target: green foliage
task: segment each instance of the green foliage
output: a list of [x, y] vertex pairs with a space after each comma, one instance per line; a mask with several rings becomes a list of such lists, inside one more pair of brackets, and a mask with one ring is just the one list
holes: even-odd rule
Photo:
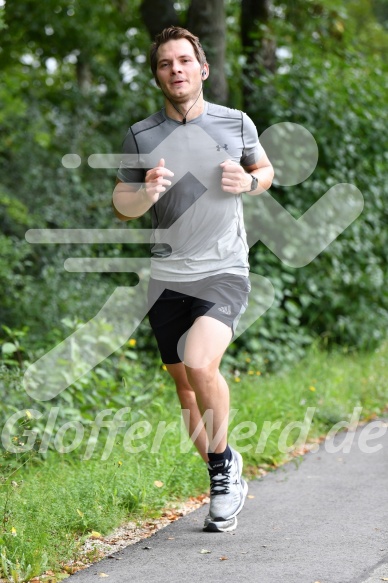
[[21, 556], [20, 561], [17, 559], [15, 563], [11, 560], [7, 558], [6, 550], [4, 548], [1, 553], [1, 565], [4, 576], [12, 583], [22, 583], [30, 580], [32, 576], [41, 574], [42, 564], [39, 564], [39, 570], [34, 570], [31, 564], [26, 564], [26, 561], [24, 555]]
[[[50, 413], [54, 410], [56, 424], [61, 425], [70, 420], [74, 423], [80, 422], [85, 428], [85, 444], [88, 440], [93, 450], [96, 442], [92, 431], [96, 416], [103, 409], [109, 411], [108, 419], [111, 423], [116, 412], [127, 407], [130, 419], [133, 423], [142, 418], [144, 411], [152, 402], [155, 407], [157, 393], [164, 391], [167, 373], [163, 371], [159, 362], [144, 364], [145, 351], [139, 352], [136, 339], [131, 338], [129, 342], [89, 373], [76, 381], [57, 397], [47, 402], [37, 402], [25, 392], [23, 384], [23, 372], [30, 362], [35, 362], [39, 353], [31, 354], [24, 346], [25, 330], [16, 331], [3, 326], [7, 338], [0, 346], [3, 358], [0, 370], [0, 391], [3, 401], [3, 406], [0, 412], [0, 423], [3, 433], [0, 461], [0, 474], [8, 475], [20, 466], [37, 463], [46, 458], [48, 449], [56, 449], [58, 445], [50, 438], [45, 448], [41, 448], [42, 441], [47, 440], [47, 426]], [[103, 329], [98, 339], [99, 343], [115, 342], [109, 336], [108, 326], [105, 333]], [[63, 322], [65, 329], [81, 327], [84, 323], [67, 320]], [[13, 443], [13, 453], [17, 456], [10, 455], [4, 443]], [[10, 423], [11, 416], [15, 414], [15, 419]], [[66, 361], [62, 370], [66, 372]], [[36, 409], [41, 415], [33, 414]], [[31, 440], [25, 439], [30, 434]]]
[[[1, 320], [12, 327], [28, 326], [30, 345], [50, 347], [54, 330], [59, 328], [64, 317], [87, 319], [93, 317], [117, 285], [130, 283], [130, 275], [68, 274], [62, 267], [67, 256], [117, 256], [129, 254], [126, 246], [70, 246], [32, 245], [23, 240], [28, 228], [103, 228], [126, 227], [113, 217], [111, 198], [116, 171], [91, 169], [86, 162], [91, 153], [118, 152], [129, 124], [155, 110], [158, 106], [155, 87], [150, 84], [148, 72], [143, 63], [148, 49], [148, 37], [141, 31], [137, 3], [108, 5], [102, 2], [87, 4], [50, 1], [40, 8], [27, 1], [6, 4], [6, 28], [2, 37], [0, 59], [4, 80], [0, 93], [0, 128], [4, 136], [0, 148], [0, 210], [3, 235], [0, 240], [2, 288], [0, 294]], [[62, 157], [69, 152], [77, 154], [83, 159], [80, 168], [70, 170], [62, 165]]]
[[[29, 328], [25, 343], [30, 348], [48, 349], [66, 333], [63, 318], [86, 320], [94, 316], [117, 285], [128, 285], [128, 274], [69, 274], [62, 268], [66, 257], [141, 255], [144, 250], [124, 245], [75, 246], [31, 245], [23, 239], [29, 228], [125, 228], [149, 226], [149, 216], [127, 226], [114, 219], [110, 202], [116, 171], [91, 169], [86, 162], [90, 153], [119, 152], [128, 125], [158, 110], [162, 103], [159, 93], [151, 81], [147, 63], [149, 39], [139, 12], [139, 1], [87, 4], [50, 0], [40, 7], [29, 0], [6, 4], [0, 61], [4, 82], [0, 90], [0, 128], [4, 137], [0, 147], [0, 205], [2, 233], [0, 237], [1, 320], [11, 328]], [[274, 74], [261, 69], [253, 59], [251, 75], [243, 68], [247, 55], [241, 54], [239, 31], [240, 3], [226, 2], [228, 30], [228, 55], [226, 71], [230, 86], [230, 105], [245, 108], [261, 131], [273, 123], [286, 120], [301, 124], [314, 134], [320, 150], [319, 165], [310, 179], [298, 187], [274, 188], [270, 192], [295, 216], [299, 216], [336, 182], [354, 182], [363, 193], [366, 205], [362, 216], [310, 265], [298, 271], [285, 267], [263, 245], [257, 244], [251, 251], [251, 269], [271, 279], [277, 297], [269, 312], [234, 345], [229, 361], [232, 368], [240, 350], [247, 350], [260, 360], [260, 367], [283, 365], [301, 357], [314, 336], [320, 335], [339, 343], [366, 347], [380, 340], [387, 325], [386, 247], [387, 217], [383, 198], [387, 148], [386, 125], [387, 66], [384, 57], [388, 36], [367, 2], [349, 2], [339, 8], [332, 0], [311, 0], [307, 2], [275, 3], [269, 23], [257, 27], [256, 47], [277, 45], [277, 68]], [[73, 169], [63, 167], [61, 160], [68, 152], [81, 156], [81, 166]], [[149, 330], [143, 327], [139, 340], [141, 345], [149, 348]], [[183, 21], [189, 2], [182, 2], [180, 10]], [[376, 3], [374, 9], [383, 16], [383, 2]]]
[[298, 3], [294, 3], [294, 13], [286, 19], [280, 11], [263, 33], [281, 40], [282, 55], [276, 75], [263, 70], [260, 78], [252, 78], [251, 114], [259, 127], [285, 121], [297, 123], [308, 129], [316, 139], [319, 150], [318, 166], [308, 180], [297, 186], [272, 188], [271, 193], [297, 219], [331, 187], [337, 183], [348, 182], [357, 186], [363, 194], [366, 205], [360, 217], [308, 266], [298, 269], [285, 267], [258, 243], [251, 252], [251, 269], [267, 277], [275, 284], [276, 302], [257, 325], [245, 334], [243, 342], [248, 349], [264, 351], [273, 362], [287, 362], [292, 354], [298, 359], [313, 336], [320, 335], [332, 343], [371, 348], [385, 336], [388, 323], [387, 262], [387, 213], [384, 201], [388, 144], [385, 128], [388, 121], [385, 104], [387, 91], [387, 64], [379, 51], [368, 47], [360, 41], [355, 43], [354, 29], [356, 25], [343, 8], [339, 11], [311, 1], [308, 5], [312, 18], [306, 20]]
[[4, 19], [4, 6], [1, 6], [0, 9], [0, 30], [4, 29], [5, 28]]

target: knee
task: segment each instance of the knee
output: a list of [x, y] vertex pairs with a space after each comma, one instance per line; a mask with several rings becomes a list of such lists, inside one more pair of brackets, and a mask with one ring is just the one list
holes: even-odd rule
[[187, 378], [188, 378], [191, 386], [195, 389], [202, 387], [206, 387], [214, 382], [217, 377], [219, 369], [215, 370], [209, 367], [199, 368], [194, 368], [186, 367]]
[[176, 383], [176, 389], [178, 397], [183, 408], [190, 407], [188, 406], [196, 402], [196, 397], [195, 393], [193, 389], [189, 383]]

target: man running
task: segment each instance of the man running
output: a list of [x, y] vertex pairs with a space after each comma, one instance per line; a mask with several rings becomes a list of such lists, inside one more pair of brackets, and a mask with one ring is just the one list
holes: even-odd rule
[[[237, 525], [237, 514], [242, 510], [248, 487], [242, 476], [242, 458], [238, 452], [229, 447], [227, 437], [229, 406], [229, 388], [219, 369], [221, 359], [232, 338], [239, 319], [246, 308], [250, 289], [248, 251], [242, 211], [242, 195], [257, 195], [270, 188], [274, 171], [258, 139], [257, 131], [251, 119], [243, 112], [206, 102], [203, 97], [203, 82], [209, 77], [209, 66], [198, 38], [185, 29], [171, 26], [157, 35], [151, 49], [151, 68], [156, 82], [164, 96], [164, 109], [130, 127], [124, 142], [124, 153], [138, 155], [138, 166], [121, 163], [113, 196], [114, 213], [122, 220], [136, 219], [150, 210], [154, 235], [153, 241], [149, 290], [149, 320], [157, 341], [163, 363], [174, 380], [188, 430], [201, 456], [207, 464], [210, 477], [210, 508], [203, 530], [214, 532], [233, 531]], [[156, 160], [142, 168], [142, 156], [149, 161], [154, 154]], [[203, 415], [210, 416], [210, 423], [203, 424]]]

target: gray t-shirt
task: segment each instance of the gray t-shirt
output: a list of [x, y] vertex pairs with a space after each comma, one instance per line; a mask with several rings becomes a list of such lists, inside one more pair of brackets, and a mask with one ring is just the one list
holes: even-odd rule
[[151, 208], [153, 234], [152, 243], [151, 278], [168, 281], [193, 281], [221, 273], [229, 273], [246, 276], [249, 272], [248, 249], [243, 219], [242, 196], [224, 192], [221, 187], [222, 169], [219, 164], [228, 159], [244, 166], [252, 165], [258, 161], [263, 152], [254, 123], [244, 112], [206, 102], [203, 113], [185, 124], [167, 117], [164, 109], [130, 127], [124, 142], [124, 155], [117, 175], [121, 181], [140, 185], [144, 182], [146, 170], [156, 166], [161, 158], [165, 158], [165, 167], [174, 172], [172, 184]]

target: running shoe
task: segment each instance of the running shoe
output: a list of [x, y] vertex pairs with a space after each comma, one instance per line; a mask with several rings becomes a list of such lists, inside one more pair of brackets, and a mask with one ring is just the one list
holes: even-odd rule
[[210, 505], [209, 514], [205, 517], [204, 530], [212, 532], [228, 532], [237, 528], [237, 514], [242, 510], [248, 490], [247, 482], [241, 477], [243, 464], [241, 455], [236, 451], [231, 448], [232, 454], [231, 460], [227, 460], [208, 463], [208, 469], [210, 477]]

